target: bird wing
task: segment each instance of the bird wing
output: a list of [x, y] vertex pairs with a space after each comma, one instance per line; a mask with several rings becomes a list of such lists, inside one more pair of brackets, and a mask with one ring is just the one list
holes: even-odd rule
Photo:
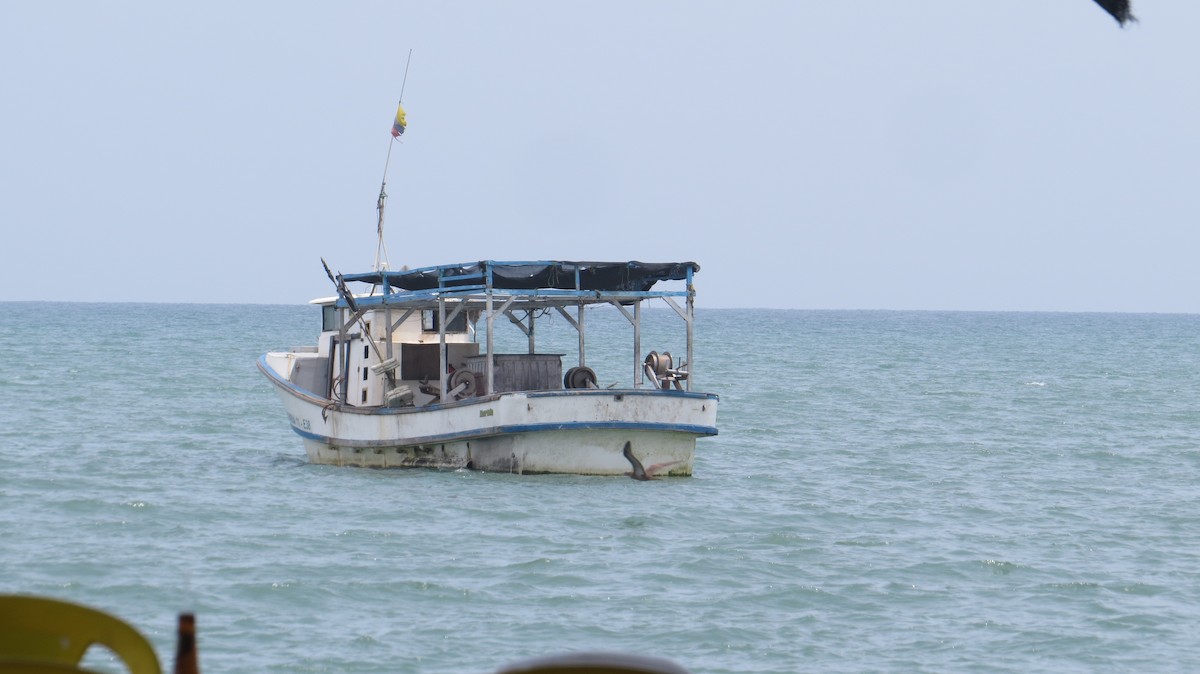
[[1099, 5], [1123, 26], [1126, 22], [1136, 21], [1136, 17], [1133, 16], [1131, 12], [1130, 0], [1094, 0]]
[[654, 476], [659, 471], [684, 462], [682, 459], [673, 461], [654, 464], [644, 469], [647, 476]]

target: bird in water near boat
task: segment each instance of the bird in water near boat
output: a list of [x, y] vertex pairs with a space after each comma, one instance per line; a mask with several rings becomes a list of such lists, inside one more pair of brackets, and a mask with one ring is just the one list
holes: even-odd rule
[[654, 464], [647, 468], [643, 466], [639, 459], [633, 454], [632, 449], [631, 442], [626, 441], [623, 448], [622, 452], [624, 456], [630, 463], [632, 467], [632, 472], [625, 474], [636, 480], [642, 481], [657, 480], [656, 473], [660, 470], [681, 463], [681, 461], [676, 461]]
[[1122, 26], [1131, 21], [1136, 22], [1137, 18], [1132, 15], [1131, 11], [1130, 0], [1095, 0], [1095, 2], [1111, 15]]

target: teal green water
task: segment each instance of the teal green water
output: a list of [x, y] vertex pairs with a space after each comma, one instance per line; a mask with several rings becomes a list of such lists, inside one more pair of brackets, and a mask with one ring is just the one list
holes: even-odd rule
[[[1200, 658], [1200, 317], [1183, 315], [699, 311], [696, 383], [721, 395], [720, 435], [699, 442], [694, 477], [641, 483], [626, 479], [338, 468], [308, 465], [271, 388], [253, 367], [260, 352], [313, 341], [319, 318], [311, 307], [8, 303], [0, 312], [0, 591], [45, 594], [91, 604], [122, 616], [148, 635], [165, 662], [173, 653], [175, 612], [197, 612], [202, 668], [210, 672], [487, 672], [515, 659], [577, 649], [618, 650], [669, 657], [694, 672], [995, 672], [1196, 671]], [[630, 369], [623, 317], [591, 316], [593, 364], [603, 385]], [[677, 322], [663, 310], [643, 341], [643, 349], [683, 351]], [[543, 350], [574, 343], [559, 318], [538, 339]], [[100, 653], [90, 663], [113, 669]]]

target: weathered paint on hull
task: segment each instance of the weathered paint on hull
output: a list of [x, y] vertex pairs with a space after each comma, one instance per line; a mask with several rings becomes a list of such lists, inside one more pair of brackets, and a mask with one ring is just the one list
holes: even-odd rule
[[676, 433], [640, 433], [625, 431], [594, 431], [589, 433], [540, 431], [432, 445], [363, 448], [334, 446], [308, 439], [304, 440], [309, 461], [316, 464], [381, 468], [430, 468], [446, 470], [465, 469], [518, 474], [557, 473], [587, 475], [624, 475], [629, 473], [630, 465], [621, 452], [624, 442], [631, 441], [645, 465], [667, 464], [655, 473], [659, 476], [688, 476], [692, 474], [695, 437]]

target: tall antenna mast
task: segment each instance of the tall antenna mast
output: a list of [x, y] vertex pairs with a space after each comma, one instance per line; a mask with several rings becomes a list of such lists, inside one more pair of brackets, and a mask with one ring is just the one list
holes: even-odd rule
[[377, 225], [377, 232], [378, 242], [374, 270], [379, 271], [388, 270], [389, 264], [383, 230], [385, 207], [387, 196], [385, 189], [388, 168], [393, 145], [398, 141], [406, 127], [406, 116], [402, 106], [403, 96], [412, 53], [410, 48], [404, 74], [396, 118], [392, 130], [392, 140], [388, 146], [388, 151], [381, 183], [381, 188], [377, 203], [378, 218]]

